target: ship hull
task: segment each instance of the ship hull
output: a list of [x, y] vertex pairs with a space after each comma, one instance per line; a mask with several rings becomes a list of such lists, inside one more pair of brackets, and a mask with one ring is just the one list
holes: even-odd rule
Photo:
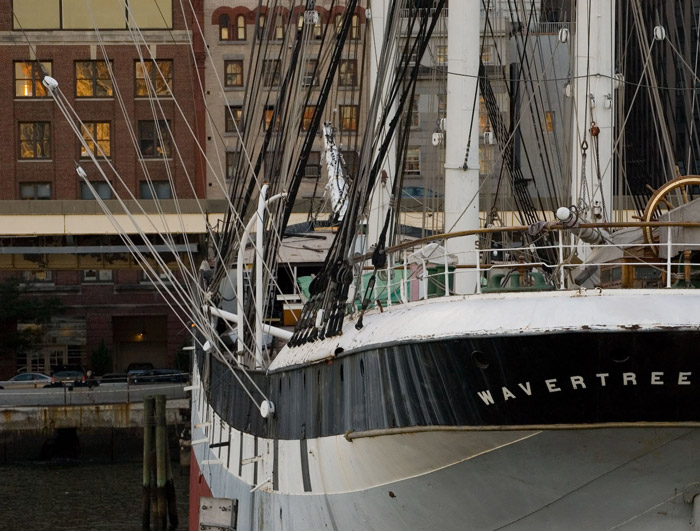
[[[399, 308], [365, 316], [365, 327], [358, 329], [349, 321], [342, 336], [282, 351], [268, 372], [247, 373], [266, 397], [276, 404], [276, 416], [264, 420], [253, 403], [226, 365], [210, 355], [198, 355], [193, 396], [193, 426], [194, 454], [204, 483], [214, 496], [238, 500], [239, 529], [531, 529], [538, 528], [603, 529], [618, 526], [634, 529], [683, 528], [691, 519], [692, 507], [682, 501], [684, 487], [698, 480], [700, 460], [700, 412], [691, 406], [700, 398], [699, 328], [692, 316], [700, 296], [677, 292], [655, 297], [640, 292], [608, 295], [560, 294], [467, 298]], [[503, 319], [515, 324], [504, 328]]]

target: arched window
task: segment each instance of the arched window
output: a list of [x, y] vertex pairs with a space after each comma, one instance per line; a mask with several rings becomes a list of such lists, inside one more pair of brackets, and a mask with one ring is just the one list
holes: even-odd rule
[[356, 14], [352, 16], [351, 22], [350, 39], [356, 40], [360, 39], [360, 31], [359, 16]]
[[266, 15], [262, 14], [260, 14], [258, 18], [258, 24], [256, 30], [257, 37], [260, 41], [261, 40], [263, 39], [266, 20]]
[[284, 20], [282, 14], [278, 13], [275, 17], [274, 38], [276, 40], [284, 40]]
[[322, 25], [320, 13], [316, 18], [316, 22], [315, 22], [313, 30], [313, 34], [314, 38], [319, 39], [323, 38], [322, 37]]
[[336, 34], [340, 34], [342, 28], [343, 16], [342, 14], [337, 14], [335, 17], [335, 22]]
[[230, 20], [228, 15], [222, 14], [219, 18], [219, 40], [230, 40]]
[[236, 17], [235, 40], [242, 41], [246, 40], [246, 23], [244, 15], [239, 15]]

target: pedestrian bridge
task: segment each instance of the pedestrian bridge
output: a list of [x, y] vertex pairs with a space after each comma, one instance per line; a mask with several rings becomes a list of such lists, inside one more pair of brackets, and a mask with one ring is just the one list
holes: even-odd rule
[[143, 399], [148, 396], [161, 394], [166, 396], [166, 424], [179, 424], [188, 423], [189, 413], [189, 404], [183, 384], [148, 384], [132, 385], [124, 384], [106, 384], [95, 387], [49, 388], [22, 390], [0, 390], [0, 431], [52, 430], [66, 428], [138, 428], [144, 425]]

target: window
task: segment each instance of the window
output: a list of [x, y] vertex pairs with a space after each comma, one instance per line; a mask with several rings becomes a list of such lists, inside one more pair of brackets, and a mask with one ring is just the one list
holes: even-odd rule
[[[264, 121], [263, 125], [265, 132], [269, 129], [272, 123], [273, 118], [275, 111], [275, 106], [266, 106], [264, 110]], [[279, 131], [280, 123], [280, 116], [281, 115], [277, 114], [274, 129], [274, 131]]]
[[442, 118], [446, 117], [447, 103], [447, 94], [438, 94], [437, 96], [438, 100], [437, 105], [438, 109], [438, 118]]
[[304, 14], [300, 14], [298, 17], [297, 29], [298, 31], [302, 31], [303, 30], [304, 18]]
[[51, 155], [51, 147], [50, 126], [50, 122], [29, 122], [27, 123], [19, 123], [19, 134], [20, 144], [19, 153], [20, 159], [50, 159]]
[[317, 66], [318, 62], [316, 59], [309, 59], [305, 62], [304, 69], [304, 73], [302, 81], [303, 86], [317, 86], [318, 84]]
[[104, 61], [75, 61], [76, 97], [113, 97], [113, 84], [107, 63]]
[[20, 183], [20, 199], [25, 200], [47, 200], [51, 199], [51, 183]]
[[411, 100], [410, 117], [410, 125], [413, 129], [419, 127], [420, 123], [420, 118], [418, 104], [418, 97], [417, 95]]
[[171, 145], [169, 127], [168, 121], [161, 120], [159, 121], [139, 121], [139, 145], [142, 158], [159, 158], [164, 156], [169, 158], [171, 155]]
[[406, 151], [405, 157], [404, 170], [404, 174], [413, 175], [420, 174], [420, 147], [408, 147]]
[[227, 151], [226, 154], [226, 178], [231, 179], [233, 178], [240, 159], [240, 152], [236, 151]]
[[234, 34], [234, 40], [241, 41], [245, 41], [247, 37], [246, 32], [246, 23], [244, 15], [238, 15], [236, 18], [236, 26]]
[[86, 283], [93, 283], [106, 282], [108, 283], [113, 281], [113, 271], [106, 269], [100, 269], [96, 270], [83, 270], [82, 280]]
[[356, 13], [355, 15], [353, 15], [351, 20], [350, 39], [355, 40], [359, 40], [361, 35], [360, 30], [359, 17]]
[[173, 64], [172, 60], [147, 60], [142, 63], [141, 61], [136, 61], [135, 66], [136, 90], [136, 96], [145, 96], [154, 95], [159, 96], [172, 96], [172, 68]]
[[219, 40], [229, 40], [230, 36], [230, 20], [227, 14], [222, 14], [219, 18]]
[[545, 114], [545, 118], [543, 126], [543, 131], [549, 133], [553, 133], [554, 131], [554, 124], [553, 126], [554, 117], [553, 119], [554, 113], [551, 111], [546, 111]]
[[89, 152], [81, 142], [80, 155], [81, 159], [89, 157], [91, 152], [97, 157], [103, 156], [109, 158], [111, 155], [111, 143], [110, 122], [85, 122], [82, 127], [83, 138], [90, 151]]
[[336, 33], [339, 35], [342, 29], [343, 15], [338, 13], [335, 17], [334, 26], [335, 24]]
[[90, 182], [90, 186], [84, 182], [80, 182], [80, 198], [84, 200], [91, 200], [96, 198], [91, 188], [95, 190], [99, 198], [107, 200], [112, 198], [112, 190], [108, 182], [102, 181], [96, 181], [94, 182]]
[[256, 36], [258, 40], [262, 40], [264, 36], [265, 27], [266, 19], [266, 15], [262, 14], [261, 13], [258, 18], [256, 30]]
[[340, 125], [340, 131], [358, 131], [358, 105], [340, 105], [339, 108], [341, 124]]
[[52, 62], [22, 61], [14, 62], [15, 68], [15, 97], [24, 98], [34, 98], [47, 97], [47, 93], [45, 88], [41, 82], [45, 75], [51, 75], [52, 69]]
[[312, 105], [304, 107], [301, 126], [301, 131], [307, 131], [310, 129], [316, 107]]
[[339, 68], [339, 86], [357, 86], [357, 63], [356, 59], [345, 59], [340, 61]]
[[170, 184], [168, 181], [139, 181], [140, 199], [154, 199], [154, 194], [156, 199], [172, 199], [172, 194]]
[[320, 15], [317, 15], [313, 30], [313, 35], [315, 39], [321, 39], [322, 37], [322, 24]]
[[228, 106], [225, 110], [225, 132], [229, 133], [233, 133], [237, 132], [236, 126], [238, 127], [238, 131], [242, 133], [243, 127], [242, 116], [242, 106]]
[[231, 60], [229, 61], [224, 61], [225, 74], [224, 81], [225, 87], [243, 87], [243, 60]]
[[280, 81], [280, 61], [276, 59], [272, 60], [264, 60], [263, 65], [263, 86], [268, 87], [278, 86]]
[[495, 64], [496, 58], [496, 50], [494, 45], [483, 45], [481, 52], [481, 61], [486, 65], [490, 65]]
[[320, 176], [321, 160], [321, 156], [320, 152], [316, 151], [311, 151], [309, 155], [305, 168], [304, 177], [309, 178], [317, 178]]
[[284, 40], [284, 22], [283, 15], [279, 12], [274, 18], [275, 23], [274, 30], [274, 37], [273, 35], [274, 40]]
[[436, 45], [436, 55], [435, 57], [436, 65], [440, 67], [446, 67], [448, 62], [448, 56], [447, 58], [448, 49], [447, 45]]
[[53, 272], [50, 270], [37, 270], [33, 271], [21, 271], [21, 283], [49, 283], [53, 282]]

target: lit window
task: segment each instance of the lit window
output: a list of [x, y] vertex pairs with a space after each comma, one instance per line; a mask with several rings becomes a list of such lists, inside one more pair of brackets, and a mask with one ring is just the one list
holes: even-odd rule
[[89, 149], [89, 152], [83, 143], [81, 143], [80, 154], [80, 158], [85, 158], [90, 157], [90, 151], [97, 157], [111, 157], [111, 145], [110, 122], [85, 122], [82, 127], [83, 138], [85, 143]]
[[316, 107], [312, 105], [308, 106], [305, 106], [302, 118], [301, 129], [303, 131], [307, 131], [310, 129]]
[[236, 17], [235, 40], [241, 41], [245, 41], [247, 37], [246, 34], [246, 24], [244, 15], [239, 15]]
[[316, 18], [316, 22], [314, 25], [313, 31], [313, 35], [315, 39], [321, 39], [322, 37], [322, 24], [320, 15]]
[[47, 200], [51, 199], [51, 183], [20, 183], [20, 199], [25, 200]]
[[21, 271], [21, 279], [22, 283], [49, 283], [53, 282], [53, 272], [50, 270], [38, 270], [34, 271]]
[[158, 121], [139, 121], [139, 145], [142, 158], [160, 158], [164, 156], [169, 158], [171, 155], [171, 143], [168, 122], [164, 120]]
[[113, 97], [113, 83], [110, 75], [108, 66], [105, 61], [75, 61], [75, 68], [76, 90], [76, 97]]
[[152, 61], [148, 60], [143, 62], [139, 61], [135, 62], [136, 96], [147, 96], [151, 95], [160, 96], [172, 96], [172, 88], [173, 60], [158, 60]]
[[20, 159], [51, 159], [51, 145], [50, 122], [28, 122], [26, 123], [19, 123], [19, 138], [20, 142], [19, 149], [19, 155]]
[[[271, 126], [273, 118], [275, 114], [275, 106], [266, 106], [264, 110], [264, 130], [267, 131]], [[274, 131], [279, 131], [280, 123], [280, 114], [277, 114], [275, 122]]]
[[219, 18], [219, 40], [229, 40], [230, 36], [230, 20], [227, 14], [222, 14]]
[[360, 31], [359, 16], [355, 14], [352, 17], [351, 22], [350, 39], [355, 40], [360, 39]]
[[436, 45], [436, 53], [435, 58], [437, 66], [447, 66], [448, 59], [447, 52], [448, 54], [448, 49], [447, 45]]
[[276, 59], [272, 60], [264, 60], [263, 65], [263, 86], [269, 87], [278, 86], [280, 81], [280, 61]]
[[420, 147], [408, 147], [406, 151], [404, 167], [404, 174], [413, 175], [420, 174]]
[[545, 118], [543, 126], [543, 130], [544, 132], [553, 133], [554, 131], [554, 127], [553, 123], [554, 119], [553, 117], [554, 113], [551, 111], [546, 111], [545, 114]]
[[342, 29], [343, 15], [339, 14], [338, 13], [335, 17], [335, 26], [337, 34], [341, 34], [340, 33]]
[[45, 74], [51, 76], [52, 62], [23, 61], [14, 62], [15, 68], [15, 96], [22, 98], [33, 98], [46, 97], [47, 95], [45, 88], [41, 82]]
[[339, 86], [357, 86], [357, 61], [354, 59], [345, 59], [340, 61], [339, 68]]
[[282, 14], [278, 14], [275, 16], [274, 37], [275, 40], [284, 40], [284, 20]]
[[139, 185], [140, 195], [140, 199], [152, 199], [156, 198], [161, 199], [172, 199], [172, 193], [169, 181], [167, 181], [140, 181]]
[[90, 182], [90, 186], [84, 182], [80, 182], [80, 197], [84, 200], [91, 200], [96, 198], [95, 192], [100, 199], [112, 199], [112, 190], [108, 182], [102, 181]]
[[358, 105], [339, 105], [340, 119], [340, 131], [358, 131]]
[[238, 127], [238, 132], [242, 132], [243, 128], [242, 117], [242, 106], [229, 106], [225, 108], [225, 132], [229, 133], [233, 133], [237, 132]]
[[264, 14], [260, 14], [257, 21], [256, 33], [256, 37], [260, 40], [262, 40], [264, 36], [266, 17]]
[[225, 87], [243, 87], [243, 60], [229, 60], [224, 62], [224, 67], [225, 71], [224, 82]]

